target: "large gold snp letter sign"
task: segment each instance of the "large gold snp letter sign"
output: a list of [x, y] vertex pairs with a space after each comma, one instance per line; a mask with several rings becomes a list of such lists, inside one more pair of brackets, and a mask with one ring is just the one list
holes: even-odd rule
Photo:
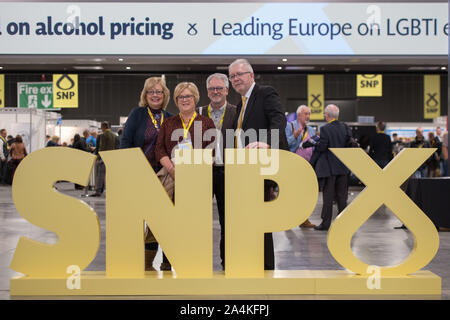
[[[27, 221], [58, 234], [57, 244], [44, 244], [28, 238], [20, 239], [10, 267], [25, 275], [11, 279], [10, 295], [130, 295], [243, 294], [441, 294], [440, 278], [428, 271], [420, 271], [435, 255], [439, 244], [437, 233], [429, 219], [398, 187], [432, 153], [432, 149], [405, 149], [382, 171], [360, 149], [333, 149], [336, 155], [368, 186], [341, 214], [331, 226], [328, 237], [328, 246], [335, 259], [349, 270], [288, 270], [264, 271], [264, 233], [289, 230], [305, 221], [315, 207], [318, 196], [317, 178], [308, 162], [292, 153], [280, 150], [226, 150], [226, 272], [212, 272], [212, 150], [184, 150], [175, 156], [176, 170], [175, 203], [170, 200], [140, 149], [131, 149], [100, 152], [107, 168], [106, 223], [106, 272], [91, 272], [83, 271], [95, 257], [100, 243], [100, 227], [96, 214], [86, 203], [58, 192], [53, 186], [56, 181], [64, 180], [86, 185], [95, 159], [94, 155], [68, 148], [46, 148], [34, 152], [25, 158], [17, 169], [13, 185], [13, 197], [17, 210]], [[368, 283], [374, 266], [367, 266], [353, 255], [350, 245], [351, 236], [383, 202], [387, 205], [414, 234], [416, 242], [409, 258], [398, 266], [381, 267], [381, 285], [374, 290]], [[174, 272], [144, 271], [144, 225], [146, 221], [172, 264]], [[264, 201], [264, 179], [275, 181], [279, 187], [278, 199], [268, 202]], [[82, 271], [75, 285], [69, 285], [73, 269]]]

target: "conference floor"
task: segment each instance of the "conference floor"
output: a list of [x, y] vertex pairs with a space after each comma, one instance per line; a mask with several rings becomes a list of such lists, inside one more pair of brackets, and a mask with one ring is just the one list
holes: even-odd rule
[[[352, 238], [352, 250], [359, 259], [370, 265], [388, 266], [398, 264], [407, 257], [414, 246], [414, 238], [411, 232], [405, 229], [394, 229], [402, 224], [390, 210], [383, 206], [367, 220]], [[274, 233], [274, 241], [276, 265], [276, 269], [287, 270], [343, 270], [330, 253], [327, 247], [327, 232], [296, 227], [290, 230]], [[10, 269], [8, 269], [18, 241], [22, 235], [41, 242], [54, 243], [58, 240], [55, 234], [31, 224], [19, 215], [12, 200], [11, 187], [2, 185], [0, 189], [0, 299], [23, 299], [34, 297], [11, 297], [9, 291], [9, 279], [20, 274]], [[371, 296], [279, 295], [249, 295], [231, 296], [231, 299], [260, 299], [264, 300], [277, 299], [441, 299], [450, 300], [450, 232], [442, 230], [439, 233], [440, 243], [438, 252], [432, 261], [423, 270], [429, 270], [442, 278], [442, 296], [415, 295], [411, 296]], [[105, 194], [100, 198], [88, 197], [81, 197], [84, 191], [74, 190], [74, 184], [64, 182], [57, 185], [59, 191], [82, 200], [91, 206], [97, 212], [101, 225], [102, 234], [100, 247], [96, 257], [86, 270], [105, 270]], [[218, 248], [220, 228], [215, 204], [213, 224], [214, 244], [213, 266], [215, 271], [221, 270]], [[132, 298], [149, 299], [230, 299], [230, 296], [144, 296]], [[311, 223], [319, 224], [322, 201], [320, 193], [318, 202], [310, 218]], [[352, 186], [349, 191], [349, 202], [359, 195], [361, 188]], [[159, 250], [154, 265], [158, 270], [162, 256]], [[105, 297], [110, 299], [115, 297]], [[62, 297], [66, 299], [71, 297]]]

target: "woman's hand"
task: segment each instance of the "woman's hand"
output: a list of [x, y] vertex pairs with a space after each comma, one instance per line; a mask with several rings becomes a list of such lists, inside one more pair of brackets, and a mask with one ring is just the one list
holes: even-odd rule
[[168, 171], [170, 175], [174, 180], [175, 176], [175, 167], [173, 164], [172, 166], [169, 170], [168, 168]]
[[172, 178], [176, 177], [175, 176], [175, 167], [173, 163], [172, 162], [169, 157], [165, 156], [166, 157], [161, 158], [160, 162], [163, 167], [168, 171]]

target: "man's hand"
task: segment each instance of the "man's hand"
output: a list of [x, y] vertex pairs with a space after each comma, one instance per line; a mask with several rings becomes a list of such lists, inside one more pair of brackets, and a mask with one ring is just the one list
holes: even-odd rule
[[251, 143], [246, 146], [245, 148], [248, 149], [269, 149], [270, 147], [271, 146], [263, 142], [256, 141], [256, 142]]
[[298, 128], [300, 129], [294, 131], [294, 136], [296, 140], [298, 137], [302, 132], [302, 128]]

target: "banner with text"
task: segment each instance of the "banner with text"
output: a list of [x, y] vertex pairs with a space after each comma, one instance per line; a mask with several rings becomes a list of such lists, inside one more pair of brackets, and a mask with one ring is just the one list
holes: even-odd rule
[[357, 97], [382, 97], [382, 74], [357, 74]]
[[424, 119], [432, 119], [440, 116], [440, 75], [424, 75]]
[[4, 108], [5, 106], [5, 101], [4, 103], [5, 96], [4, 92], [5, 92], [4, 86], [5, 80], [4, 74], [0, 74], [0, 108]]
[[53, 74], [53, 102], [55, 108], [78, 108], [78, 74]]
[[448, 3], [442, 3], [144, 3], [12, 3], [0, 3], [0, 54], [97, 54], [196, 55], [406, 55], [448, 55]]
[[324, 105], [325, 101], [324, 92], [324, 75], [308, 75], [307, 78], [308, 107], [309, 105], [311, 112], [310, 120], [324, 120]]

